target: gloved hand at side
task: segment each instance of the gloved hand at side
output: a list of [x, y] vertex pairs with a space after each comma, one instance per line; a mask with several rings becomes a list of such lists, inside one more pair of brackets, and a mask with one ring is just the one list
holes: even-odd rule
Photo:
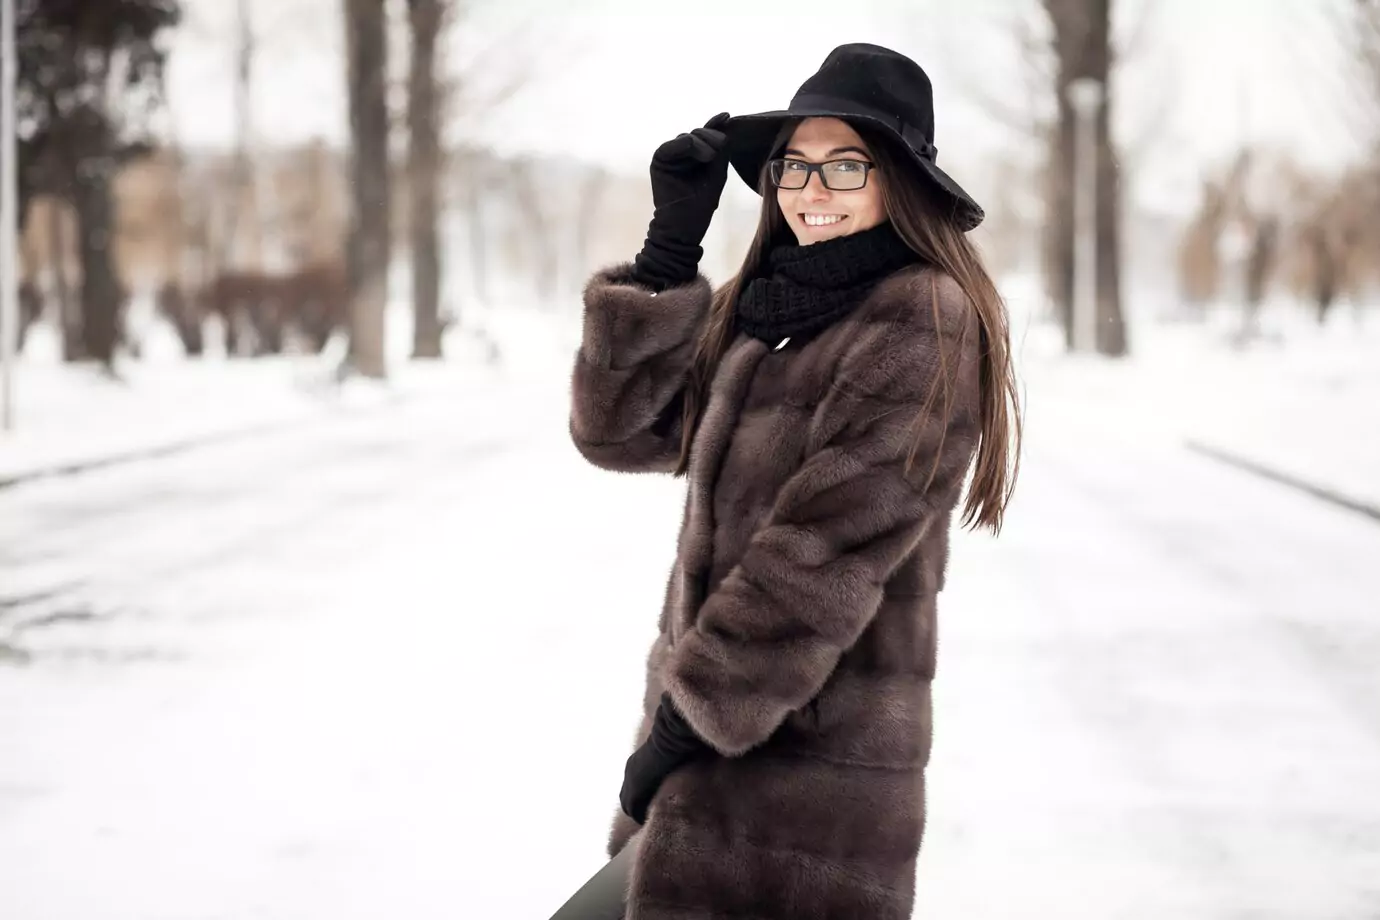
[[675, 709], [668, 695], [664, 694], [657, 709], [648, 740], [629, 757], [625, 766], [625, 776], [620, 795], [620, 801], [623, 811], [640, 825], [645, 823], [649, 807], [664, 780], [676, 770], [697, 757], [712, 752], [712, 748], [695, 734], [689, 725]]

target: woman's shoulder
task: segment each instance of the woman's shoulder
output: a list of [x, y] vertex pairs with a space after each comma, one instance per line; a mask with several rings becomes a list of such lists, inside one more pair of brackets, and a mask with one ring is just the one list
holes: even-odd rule
[[936, 266], [926, 263], [919, 263], [896, 271], [877, 285], [860, 309], [861, 318], [869, 324], [889, 325], [899, 332], [911, 329], [918, 334], [952, 334], [960, 331], [974, 320], [975, 314], [971, 300], [952, 276]]
[[836, 382], [850, 389], [879, 394], [885, 393], [902, 400], [925, 392], [938, 367], [959, 356], [952, 349], [965, 346], [978, 347], [973, 306], [954, 278], [930, 265], [916, 265], [897, 271], [882, 281], [851, 317], [843, 354], [837, 366]]

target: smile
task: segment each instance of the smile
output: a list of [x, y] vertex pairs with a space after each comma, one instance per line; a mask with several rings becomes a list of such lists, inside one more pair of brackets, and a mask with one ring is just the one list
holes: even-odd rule
[[802, 218], [805, 224], [809, 226], [827, 226], [839, 222], [845, 218], [841, 215], [830, 215], [802, 214]]

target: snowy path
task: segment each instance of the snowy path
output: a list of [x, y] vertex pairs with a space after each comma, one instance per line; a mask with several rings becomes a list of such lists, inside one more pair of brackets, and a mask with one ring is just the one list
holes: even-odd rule
[[1177, 451], [1125, 446], [1090, 450], [1084, 441], [1076, 450], [1033, 444], [1019, 502], [1000, 542], [967, 538], [956, 547], [953, 586], [943, 610], [932, 833], [925, 853], [919, 916], [983, 918], [1013, 917], [1355, 918], [1380, 916], [1380, 582], [1380, 527], [1361, 517]]
[[[585, 467], [565, 443], [560, 393], [539, 386], [447, 400], [81, 477], [0, 491], [0, 641], [13, 649], [0, 671], [0, 915], [9, 920], [244, 920], [248, 918], [543, 918], [597, 866], [641, 692], [641, 653], [650, 639], [680, 507], [679, 482], [608, 475]], [[920, 871], [918, 918], [983, 918], [1365, 918], [1380, 912], [1380, 526], [1172, 448], [1081, 441], [1075, 453], [1053, 436], [1034, 441], [1004, 537], [960, 536], [944, 601], [931, 823]]]

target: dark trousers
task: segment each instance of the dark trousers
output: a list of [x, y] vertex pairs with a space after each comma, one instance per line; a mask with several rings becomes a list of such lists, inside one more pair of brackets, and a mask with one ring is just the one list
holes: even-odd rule
[[632, 862], [638, 841], [635, 837], [624, 846], [620, 852], [595, 874], [552, 916], [551, 920], [622, 920], [625, 915], [625, 901]]

